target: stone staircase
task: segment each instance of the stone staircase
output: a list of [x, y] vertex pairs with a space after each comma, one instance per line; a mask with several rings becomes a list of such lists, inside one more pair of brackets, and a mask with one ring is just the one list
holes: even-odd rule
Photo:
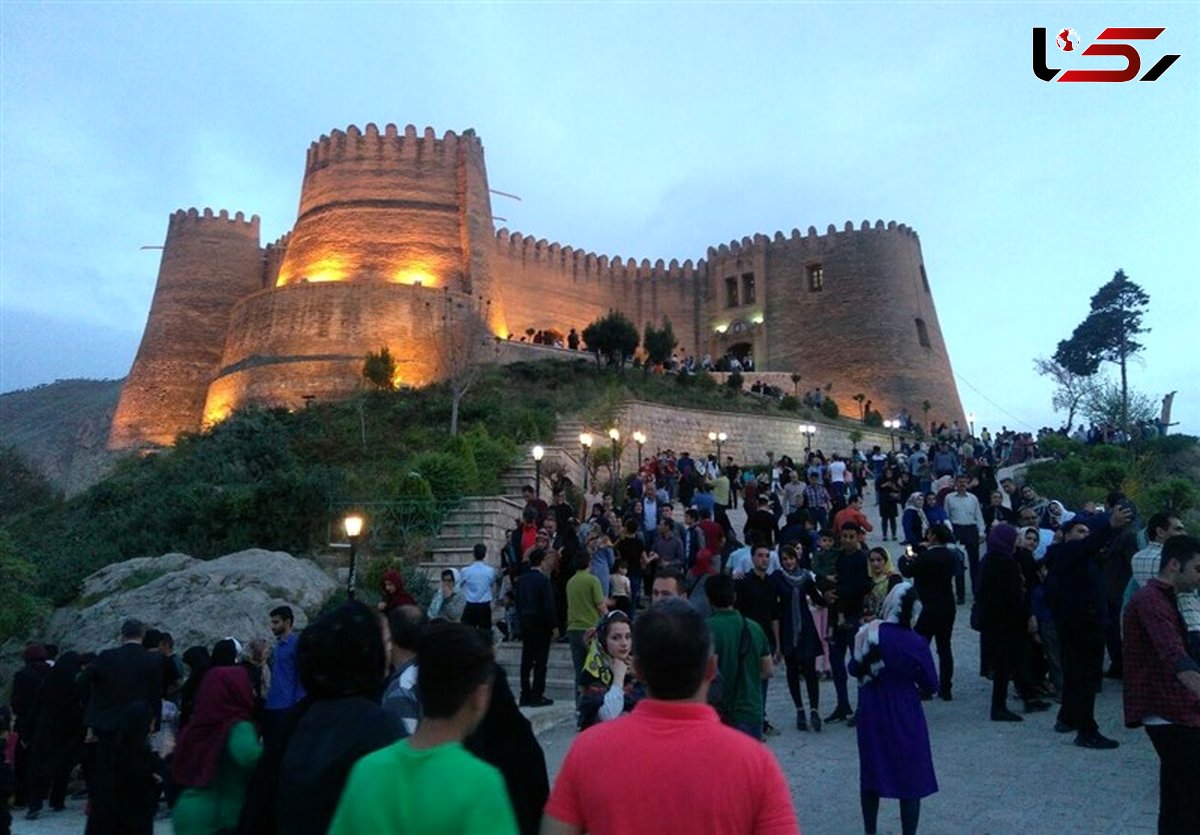
[[[575, 681], [572, 661], [569, 646], [565, 643], [552, 643], [549, 655], [545, 696], [555, 701], [555, 708], [560, 704], [573, 706], [575, 690]], [[509, 641], [495, 644], [493, 648], [497, 663], [504, 667], [514, 694], [519, 697], [521, 643]]]
[[522, 500], [503, 496], [477, 496], [464, 498], [461, 505], [448, 513], [426, 557], [419, 567], [431, 577], [439, 576], [443, 568], [460, 568], [473, 562], [473, 546], [481, 542], [488, 547], [488, 563], [498, 567], [507, 532], [513, 528], [523, 506]]

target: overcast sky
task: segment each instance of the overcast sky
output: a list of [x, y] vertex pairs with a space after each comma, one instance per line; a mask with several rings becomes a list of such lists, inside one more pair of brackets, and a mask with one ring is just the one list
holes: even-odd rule
[[[0, 4], [0, 391], [71, 377], [121, 378], [131, 366], [153, 293], [159, 254], [170, 211], [193, 206], [260, 214], [264, 244], [294, 224], [306, 149], [323, 132], [371, 122], [477, 130], [484, 143], [491, 186], [523, 197], [492, 202], [510, 229], [610, 255], [696, 260], [712, 245], [760, 232], [892, 218], [916, 228], [964, 406], [989, 427], [1035, 428], [1053, 422], [1049, 386], [1030, 369], [1085, 317], [1090, 296], [1121, 267], [1152, 296], [1143, 361], [1131, 369], [1132, 385], [1157, 398], [1175, 389], [1177, 430], [1200, 432], [1200, 4], [917, 4], [625, 5], [72, 4]], [[1107, 26], [1166, 26], [1158, 41], [1140, 43], [1143, 73], [1165, 52], [1183, 55], [1156, 83], [1042, 83], [1031, 71], [1031, 28], [1076, 28], [1084, 48]], [[1123, 61], [1062, 52], [1048, 43], [1051, 67], [1118, 68]]]

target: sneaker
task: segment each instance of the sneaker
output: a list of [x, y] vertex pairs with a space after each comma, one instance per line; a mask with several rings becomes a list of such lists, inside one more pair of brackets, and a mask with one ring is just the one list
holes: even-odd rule
[[853, 714], [851, 711], [847, 709], [839, 707], [833, 711], [830, 715], [826, 717], [824, 721], [827, 723], [834, 723], [844, 721]]
[[1081, 733], [1076, 736], [1075, 745], [1081, 747], [1098, 750], [1110, 750], [1119, 747], [1119, 742], [1113, 739], [1108, 738], [1097, 732], [1087, 734]]
[[798, 709], [796, 712], [796, 728], [798, 731], [805, 732], [808, 730], [808, 725], [806, 715], [803, 709]]
[[1031, 699], [1024, 702], [1024, 707], [1025, 713], [1032, 713], [1041, 712], [1049, 710], [1051, 706], [1050, 703], [1039, 699]]
[[1054, 731], [1061, 734], [1062, 733], [1075, 732], [1076, 728], [1060, 720], [1057, 720], [1054, 726]]
[[813, 709], [810, 713], [810, 725], [813, 731], [817, 733], [821, 732], [822, 728], [822, 721], [817, 710]]
[[554, 704], [554, 700], [544, 697], [533, 699], [529, 702], [529, 706], [537, 708], [549, 706]]
[[991, 721], [1008, 722], [1019, 722], [1023, 721], [1023, 717], [1006, 709], [999, 711], [993, 711], [990, 716]]

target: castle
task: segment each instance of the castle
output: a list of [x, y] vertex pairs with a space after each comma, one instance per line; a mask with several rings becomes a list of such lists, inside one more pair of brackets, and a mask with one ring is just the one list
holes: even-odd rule
[[436, 347], [445, 336], [447, 308], [478, 310], [507, 361], [549, 351], [519, 341], [529, 328], [561, 336], [616, 308], [639, 326], [670, 319], [683, 351], [696, 355], [750, 354], [758, 372], [801, 372], [805, 388], [833, 383], [832, 395], [844, 411], [858, 414], [852, 396], [861, 391], [885, 416], [906, 408], [919, 420], [926, 399], [933, 405], [929, 417], [962, 420], [963, 414], [915, 231], [893, 222], [834, 228], [748, 237], [713, 247], [696, 263], [603, 256], [494, 228], [482, 143], [472, 129], [459, 134], [370, 124], [324, 135], [309, 147], [297, 220], [291, 232], [263, 248], [259, 240], [259, 217], [192, 209], [171, 215], [148, 322], [113, 421], [109, 446], [127, 448], [170, 444], [179, 433], [198, 430], [251, 403], [298, 408], [308, 401], [344, 398], [360, 387], [365, 353], [387, 346], [398, 364], [398, 379], [419, 386], [444, 376]]

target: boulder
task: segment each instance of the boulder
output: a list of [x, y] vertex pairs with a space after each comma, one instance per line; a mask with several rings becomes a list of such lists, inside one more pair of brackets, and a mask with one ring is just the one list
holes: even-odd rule
[[334, 593], [338, 585], [314, 563], [282, 552], [252, 549], [205, 561], [180, 554], [134, 559], [108, 566], [85, 579], [79, 604], [56, 609], [45, 629], [46, 639], [65, 649], [98, 650], [115, 645], [122, 621], [136, 617], [152, 627], [172, 632], [177, 653], [197, 643], [211, 647], [214, 642], [231, 635], [244, 643], [255, 637], [270, 637], [268, 623], [270, 610], [279, 605], [290, 605], [296, 616], [296, 626], [301, 629]]

